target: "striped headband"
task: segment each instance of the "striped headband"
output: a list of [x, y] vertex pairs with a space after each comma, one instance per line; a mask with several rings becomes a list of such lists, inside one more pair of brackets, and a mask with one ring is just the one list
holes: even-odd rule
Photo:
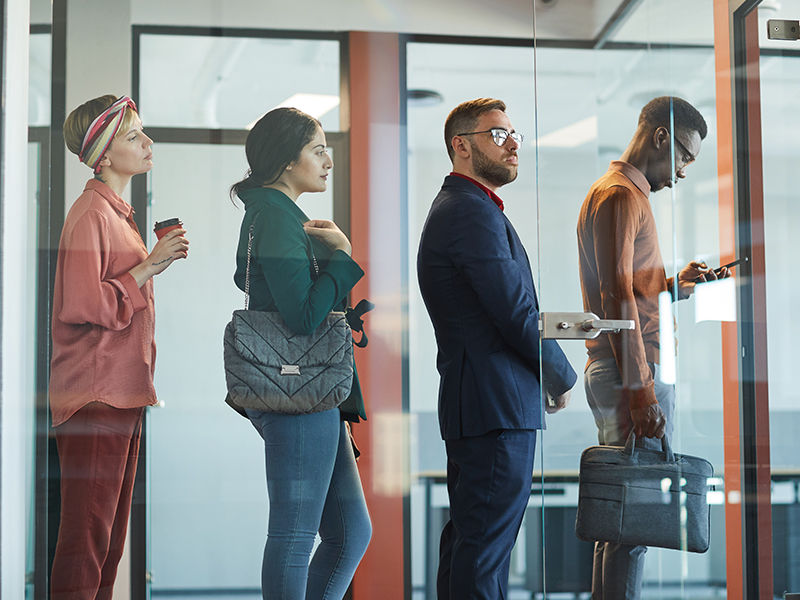
[[90, 125], [84, 137], [79, 155], [79, 159], [97, 173], [101, 170], [99, 164], [117, 133], [121, 124], [126, 107], [136, 111], [137, 109], [134, 102], [129, 96], [122, 96], [96, 118]]

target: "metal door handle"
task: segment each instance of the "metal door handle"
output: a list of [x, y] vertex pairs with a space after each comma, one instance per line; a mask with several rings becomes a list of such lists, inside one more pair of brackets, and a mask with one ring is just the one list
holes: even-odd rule
[[542, 337], [548, 339], [594, 339], [604, 332], [617, 333], [621, 330], [633, 330], [635, 326], [634, 320], [616, 320], [600, 319], [593, 313], [553, 312], [540, 313], [540, 329]]

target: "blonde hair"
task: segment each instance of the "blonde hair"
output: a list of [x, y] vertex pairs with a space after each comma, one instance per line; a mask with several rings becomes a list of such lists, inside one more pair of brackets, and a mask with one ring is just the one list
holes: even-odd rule
[[[64, 122], [63, 131], [65, 143], [70, 152], [79, 155], [84, 138], [89, 127], [94, 120], [119, 98], [116, 96], [107, 94], [88, 101], [79, 106], [68, 115]], [[132, 128], [137, 113], [131, 109], [127, 109], [124, 113], [121, 124], [115, 137], [123, 136]]]

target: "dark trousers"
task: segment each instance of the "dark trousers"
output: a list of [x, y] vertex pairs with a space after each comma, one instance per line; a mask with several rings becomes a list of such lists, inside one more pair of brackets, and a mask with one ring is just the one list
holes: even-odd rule
[[495, 430], [484, 435], [446, 441], [448, 460], [447, 475], [451, 517], [444, 527], [441, 538], [437, 590], [439, 600], [498, 600], [506, 598], [511, 554], [530, 494], [537, 430]]
[[111, 600], [118, 564], [122, 556], [127, 530], [138, 455], [143, 408], [119, 409], [100, 403], [90, 403], [55, 429], [61, 472], [61, 514], [58, 538], [51, 578], [51, 600]]

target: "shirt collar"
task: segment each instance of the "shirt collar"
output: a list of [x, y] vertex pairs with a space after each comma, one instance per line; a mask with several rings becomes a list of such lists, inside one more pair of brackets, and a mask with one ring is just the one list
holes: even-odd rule
[[94, 178], [87, 181], [84, 191], [93, 191], [97, 193], [107, 200], [112, 207], [125, 218], [130, 217], [134, 212], [132, 206], [125, 201], [108, 185], [99, 179]]
[[466, 175], [459, 173], [455, 172], [451, 172], [450, 175], [459, 177], [471, 182], [487, 194], [490, 198], [498, 207], [502, 212], [504, 209], [503, 200], [492, 190], [474, 179]]
[[619, 160], [615, 160], [610, 163], [609, 170], [613, 170], [619, 172], [631, 181], [636, 187], [640, 189], [645, 196], [649, 196], [651, 189], [651, 187], [646, 177], [638, 168], [627, 162]]
[[282, 207], [302, 222], [306, 222], [310, 219], [299, 206], [298, 204], [281, 191], [273, 188], [258, 187], [245, 190], [239, 197], [245, 205], [245, 211], [260, 205], [257, 200], [269, 202]]

